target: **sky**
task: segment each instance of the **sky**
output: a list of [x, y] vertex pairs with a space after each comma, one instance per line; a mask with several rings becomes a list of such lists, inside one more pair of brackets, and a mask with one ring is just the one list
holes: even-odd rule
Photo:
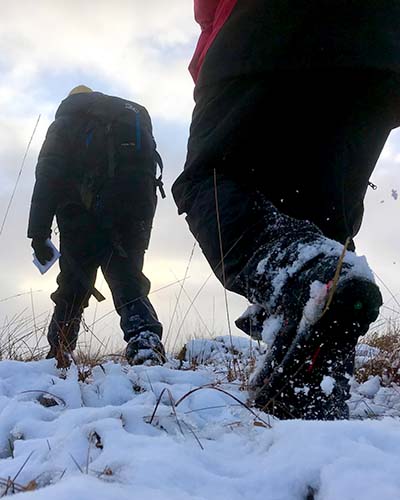
[[[130, 99], [146, 106], [152, 117], [155, 137], [165, 165], [165, 185], [168, 195], [166, 200], [159, 200], [150, 247], [146, 255], [145, 271], [152, 283], [151, 298], [163, 322], [169, 346], [179, 345], [187, 338], [228, 332], [228, 314], [233, 333], [238, 333], [232, 321], [246, 308], [246, 300], [229, 293], [227, 308], [222, 286], [215, 279], [186, 225], [184, 217], [178, 217], [170, 191], [171, 185], [183, 168], [193, 102], [193, 83], [187, 69], [199, 32], [193, 19], [192, 2], [188, 0], [147, 0], [84, 1], [22, 0], [15, 2], [0, 0], [1, 9], [0, 32], [0, 218], [2, 222], [21, 168], [24, 153], [39, 115], [40, 121], [27, 156], [0, 240], [0, 333], [16, 314], [21, 318], [33, 317], [38, 324], [45, 321], [53, 309], [49, 295], [56, 287], [57, 265], [42, 277], [32, 263], [30, 242], [25, 236], [37, 156], [49, 125], [60, 102], [75, 85], [84, 84], [96, 90]], [[400, 235], [398, 230], [400, 181], [400, 131], [393, 131], [371, 179], [378, 189], [368, 190], [364, 223], [356, 242], [359, 253], [366, 254], [383, 287], [385, 298], [384, 318], [397, 317], [400, 309]], [[94, 298], [85, 314], [86, 322], [94, 325], [97, 337], [122, 345], [118, 322], [107, 287], [99, 273], [97, 287], [108, 297], [105, 303], [96, 305]]]

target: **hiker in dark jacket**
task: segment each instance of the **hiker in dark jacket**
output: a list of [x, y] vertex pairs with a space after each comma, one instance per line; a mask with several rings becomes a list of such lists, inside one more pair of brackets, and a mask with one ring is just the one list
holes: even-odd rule
[[100, 267], [111, 290], [116, 310], [121, 318], [120, 324], [127, 344], [126, 355], [129, 363], [138, 364], [145, 362], [160, 363], [164, 360], [164, 349], [161, 343], [162, 326], [148, 298], [150, 283], [142, 271], [145, 250], [148, 246], [156, 204], [156, 171], [158, 155], [155, 148], [150, 117], [146, 109], [134, 102], [100, 93], [81, 85], [73, 89], [57, 110], [55, 120], [50, 126], [38, 160], [28, 228], [28, 237], [32, 239], [32, 246], [39, 261], [44, 264], [52, 258], [54, 252], [45, 242], [51, 235], [52, 220], [56, 215], [60, 236], [60, 273], [57, 278], [58, 288], [51, 296], [55, 306], [48, 333], [50, 347], [49, 358], [57, 357], [58, 366], [69, 366], [69, 354], [75, 349], [82, 315], [92, 293], [99, 300], [104, 299], [94, 287], [97, 270]]
[[326, 1], [322, 0], [195, 0], [195, 16], [203, 30], [189, 68], [195, 81], [195, 102], [185, 167], [172, 189], [180, 213], [185, 213], [191, 231], [198, 241], [215, 274], [226, 288], [242, 295], [250, 301], [252, 307], [235, 323], [246, 333], [265, 340], [270, 346], [264, 363], [255, 374], [251, 383], [252, 395], [257, 406], [282, 418], [347, 418], [348, 381], [353, 371], [355, 344], [377, 317], [382, 298], [364, 258], [356, 256], [353, 239], [359, 230], [363, 214], [363, 201], [371, 174], [390, 131], [399, 124], [400, 94], [400, 2], [393, 0]]

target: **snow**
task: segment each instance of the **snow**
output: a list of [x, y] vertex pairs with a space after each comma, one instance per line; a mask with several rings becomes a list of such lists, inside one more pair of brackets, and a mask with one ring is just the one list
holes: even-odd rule
[[262, 310], [262, 307], [256, 304], [250, 304], [246, 309], [241, 315], [239, 319], [246, 318], [250, 317], [255, 316]]
[[372, 347], [366, 344], [361, 343], [357, 345], [357, 347], [356, 368], [359, 368], [374, 357], [378, 356], [380, 354], [380, 350], [376, 347]]
[[[326, 238], [324, 238], [314, 245], [306, 245], [300, 246], [299, 257], [290, 272], [291, 275], [297, 272], [300, 264], [300, 267], [320, 253], [326, 256], [335, 256], [340, 257], [343, 250], [343, 245], [333, 240]], [[374, 282], [373, 274], [368, 264], [366, 257], [362, 255], [358, 255], [354, 252], [350, 251], [346, 251], [344, 258], [344, 262], [351, 265], [351, 271], [346, 273], [346, 279], [352, 276], [356, 276]]]
[[[263, 345], [245, 338], [222, 337], [215, 340], [194, 340], [188, 345], [185, 359], [171, 360], [164, 366], [130, 366], [110, 361], [95, 367], [85, 381], [79, 381], [80, 369], [74, 365], [67, 371], [57, 370], [52, 360], [25, 363], [13, 361], [0, 361], [0, 496], [2, 480], [15, 479], [17, 494], [28, 500], [104, 500], [137, 498], [187, 500], [247, 499], [256, 500], [305, 500], [308, 493], [314, 491], [316, 500], [398, 500], [400, 496], [400, 387], [381, 387], [377, 377], [362, 384], [352, 381], [351, 420], [333, 422], [279, 421], [241, 404], [248, 400], [245, 388], [249, 366], [264, 354]], [[27, 486], [33, 491], [17, 493]], [[328, 389], [332, 381], [324, 380]]]
[[335, 379], [333, 377], [324, 375], [323, 380], [322, 379], [320, 386], [325, 395], [327, 396], [331, 395], [333, 390], [336, 383]]
[[[334, 256], [340, 258], [344, 249], [343, 245], [329, 238], [321, 237], [312, 244], [308, 243], [302, 243], [290, 249], [291, 254], [296, 256], [292, 263], [279, 268], [279, 264], [275, 270], [275, 264], [271, 265], [271, 255], [267, 255], [258, 262], [256, 269], [257, 274], [263, 274], [268, 271], [271, 275], [271, 282], [272, 290], [266, 301], [265, 306], [272, 311], [278, 302], [282, 291], [288, 279], [303, 269], [308, 262], [318, 256], [323, 255], [326, 257]], [[374, 276], [365, 256], [359, 255], [351, 251], [346, 251], [344, 255], [343, 262], [349, 264], [350, 268], [345, 272], [345, 279], [349, 279], [355, 277], [374, 282]], [[285, 248], [275, 259], [278, 262], [285, 262], [285, 256], [289, 249]]]
[[281, 328], [283, 323], [283, 315], [271, 315], [264, 321], [262, 334], [262, 338], [264, 342], [270, 346], [274, 343], [276, 336]]
[[358, 392], [361, 394], [370, 398], [374, 397], [378, 392], [380, 388], [380, 378], [377, 376], [371, 378], [362, 384], [358, 387]]
[[307, 385], [306, 385], [302, 387], [296, 387], [295, 386], [294, 391], [296, 394], [300, 393], [304, 393], [306, 396], [309, 393], [310, 389], [311, 388]]
[[311, 283], [310, 288], [310, 295], [309, 299], [305, 305], [303, 311], [302, 317], [298, 327], [298, 331], [301, 332], [305, 330], [309, 326], [314, 324], [321, 318], [326, 302], [326, 298], [328, 290], [326, 285], [317, 280]]

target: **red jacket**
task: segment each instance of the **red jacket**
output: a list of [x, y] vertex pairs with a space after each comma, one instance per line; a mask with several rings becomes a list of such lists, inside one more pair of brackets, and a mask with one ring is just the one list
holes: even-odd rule
[[195, 52], [189, 66], [189, 70], [195, 82], [196, 82], [203, 62], [206, 54], [209, 48], [232, 11], [238, 0], [194, 0], [194, 9], [195, 19], [199, 24], [201, 28], [201, 34], [196, 47]]

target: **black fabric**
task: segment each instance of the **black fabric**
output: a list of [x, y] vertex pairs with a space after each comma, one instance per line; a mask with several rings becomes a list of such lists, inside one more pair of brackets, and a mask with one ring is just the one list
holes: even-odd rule
[[74, 351], [77, 343], [81, 320], [81, 316], [76, 317], [72, 317], [66, 322], [63, 318], [59, 318], [61, 311], [56, 309], [53, 314], [49, 325], [47, 337], [50, 346], [50, 350], [46, 357], [48, 359], [56, 357], [58, 353], [61, 354], [61, 351], [70, 352]]
[[281, 73], [268, 78], [235, 80], [200, 91], [193, 115], [185, 169], [173, 186], [173, 193], [180, 213], [186, 212], [188, 224], [221, 282], [222, 276], [219, 271], [221, 256], [216, 215], [214, 169], [217, 173], [217, 188], [225, 266], [225, 279], [227, 287], [231, 289], [237, 275], [260, 246], [261, 239], [268, 240], [270, 228], [265, 223], [261, 200], [267, 200], [282, 213], [293, 218], [310, 222], [325, 236], [344, 243], [347, 237], [354, 237], [359, 230], [363, 213], [363, 201], [370, 176], [389, 133], [397, 124], [394, 110], [399, 102], [400, 89], [399, 78], [387, 72], [339, 72]]
[[[119, 232], [121, 247], [126, 255], [122, 257], [111, 243], [109, 233], [98, 224], [95, 216], [79, 205], [70, 205], [62, 210], [57, 216], [57, 220], [60, 231], [60, 273], [57, 278], [58, 289], [50, 296], [56, 305], [54, 315], [59, 323], [68, 323], [72, 318], [80, 317], [84, 308], [88, 306], [90, 294], [90, 289], [94, 284], [99, 266], [112, 293], [114, 303], [118, 314], [122, 317], [128, 313], [132, 314], [138, 303], [138, 313], [144, 321], [148, 320], [143, 303], [149, 304], [151, 312], [147, 315], [154, 322], [157, 317], [147, 297], [150, 289], [150, 283], [142, 271], [145, 250], [149, 241], [151, 226], [144, 227], [140, 222], [132, 224]], [[128, 339], [136, 333], [131, 330], [124, 340]], [[86, 287], [83, 279], [82, 275], [86, 276]]]
[[163, 329], [161, 324], [158, 320], [157, 315], [153, 307], [147, 297], [141, 297], [130, 302], [122, 308], [120, 313], [121, 317], [120, 325], [122, 330], [124, 333], [124, 338], [127, 342], [132, 338], [136, 338], [138, 334], [144, 332], [154, 334], [161, 340]]
[[[250, 301], [265, 305], [265, 298], [272, 290], [271, 282], [278, 270], [291, 264], [297, 257], [297, 245], [302, 244], [313, 244], [322, 238], [322, 234], [316, 225], [308, 221], [297, 220], [281, 213], [257, 190], [251, 191], [244, 189], [236, 180], [224, 175], [217, 175], [216, 179], [209, 178], [195, 185], [196, 193], [186, 218], [192, 233], [200, 244], [204, 254], [217, 277], [226, 288], [247, 297]], [[263, 275], [265, 279], [261, 291], [257, 289], [259, 278], [256, 270], [258, 262], [267, 257], [271, 257], [271, 274]], [[282, 252], [292, 248], [291, 252]], [[259, 298], [260, 292], [264, 297]]]
[[140, 171], [122, 173], [107, 181], [97, 195], [92, 210], [100, 224], [106, 229], [111, 230], [122, 231], [129, 220], [131, 224], [138, 224], [144, 227], [151, 227], [157, 204], [155, 176], [145, 175]]
[[[134, 215], [140, 204], [141, 198], [153, 197], [155, 208], [156, 170], [155, 141], [153, 137], [150, 116], [145, 108], [136, 103], [97, 92], [71, 95], [61, 103], [56, 113], [56, 118], [49, 128], [47, 135], [40, 152], [36, 169], [36, 181], [33, 193], [28, 228], [28, 238], [36, 237], [47, 238], [51, 232], [51, 223], [56, 212], [66, 205], [82, 203], [82, 186], [90, 180], [101, 178], [101, 183], [107, 191], [107, 200], [124, 200], [125, 206], [129, 206], [129, 212]], [[105, 138], [95, 133], [97, 123], [101, 123], [103, 133], [107, 125], [112, 125], [113, 153], [115, 157], [116, 175], [121, 175], [122, 182], [113, 182], [113, 190], [106, 185], [100, 171], [107, 172], [109, 158]], [[126, 209], [123, 213], [116, 212], [116, 217], [121, 218], [126, 215]], [[114, 203], [108, 202], [109, 212]], [[96, 195], [100, 188], [96, 183]], [[123, 184], [124, 189], [119, 191]]]
[[395, 0], [239, 0], [230, 16], [207, 52], [197, 83], [198, 88], [207, 85], [213, 85], [223, 80], [246, 75], [266, 74], [270, 71], [287, 70], [347, 68], [352, 69], [370, 69], [400, 71], [400, 3]]
[[76, 165], [71, 160], [71, 143], [69, 135], [70, 125], [70, 120], [61, 117], [50, 125], [40, 152], [36, 169], [36, 178], [31, 203], [28, 228], [28, 237], [45, 239], [50, 236], [52, 222], [58, 206], [74, 200], [79, 202], [79, 194], [76, 185], [76, 181], [78, 174]]

